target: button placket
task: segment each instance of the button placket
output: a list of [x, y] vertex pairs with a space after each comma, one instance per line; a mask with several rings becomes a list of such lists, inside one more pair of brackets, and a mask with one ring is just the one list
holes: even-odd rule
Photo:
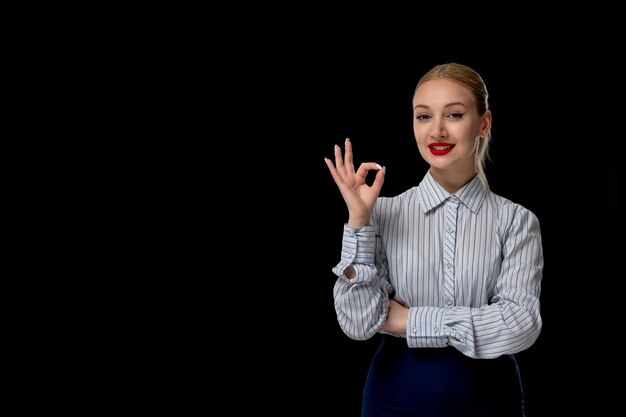
[[456, 247], [457, 213], [458, 215], [459, 200], [454, 196], [450, 196], [445, 202], [444, 244], [443, 258], [444, 272], [444, 293], [447, 306], [452, 306], [454, 302], [455, 271], [454, 267]]

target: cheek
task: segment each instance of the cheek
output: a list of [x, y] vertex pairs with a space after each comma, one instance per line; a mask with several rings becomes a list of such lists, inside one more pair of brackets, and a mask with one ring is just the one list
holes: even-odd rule
[[424, 132], [414, 128], [414, 134], [418, 152], [423, 156], [421, 157], [427, 157], [427, 136]]
[[414, 136], [418, 144], [424, 144], [426, 140], [427, 136], [427, 134], [423, 126], [417, 125], [419, 124], [414, 124], [413, 127]]
[[451, 124], [448, 129], [448, 131], [450, 135], [458, 138], [462, 138], [466, 136], [471, 136], [470, 131], [471, 133], [471, 126], [461, 123], [457, 123], [455, 124]]

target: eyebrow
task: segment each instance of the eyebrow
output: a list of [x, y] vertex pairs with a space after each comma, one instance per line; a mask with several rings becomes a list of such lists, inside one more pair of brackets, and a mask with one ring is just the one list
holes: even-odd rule
[[[444, 108], [450, 107], [456, 105], [461, 105], [466, 108], [468, 107], [463, 103], [461, 102], [456, 101], [458, 102], [452, 102], [445, 105], [444, 104]], [[430, 108], [430, 107], [426, 105], [422, 104], [418, 104], [414, 106], [414, 109], [419, 108], [431, 109]]]

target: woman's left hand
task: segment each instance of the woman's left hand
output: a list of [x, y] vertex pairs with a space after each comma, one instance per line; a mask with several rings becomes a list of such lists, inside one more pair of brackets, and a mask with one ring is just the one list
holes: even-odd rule
[[394, 300], [389, 300], [389, 307], [387, 319], [381, 328], [382, 331], [394, 334], [401, 335], [406, 335], [406, 328], [408, 317], [409, 309], [398, 302]]

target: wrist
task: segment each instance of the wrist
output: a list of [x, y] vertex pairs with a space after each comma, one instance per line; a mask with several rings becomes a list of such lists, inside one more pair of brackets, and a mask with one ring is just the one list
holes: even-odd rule
[[347, 222], [348, 225], [354, 228], [356, 228], [360, 227], [367, 226], [370, 224], [370, 220], [369, 216], [367, 217], [354, 217], [350, 216]]

